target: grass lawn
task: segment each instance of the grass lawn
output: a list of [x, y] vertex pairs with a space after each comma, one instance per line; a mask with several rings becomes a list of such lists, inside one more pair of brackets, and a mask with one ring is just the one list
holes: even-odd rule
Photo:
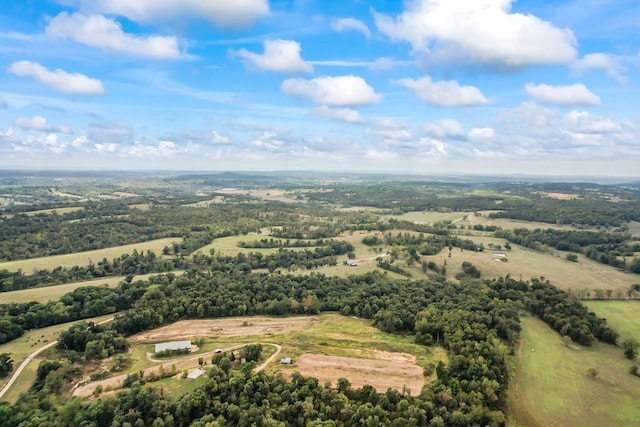
[[[514, 357], [515, 371], [511, 381], [508, 399], [509, 414], [523, 425], [596, 427], [603, 426], [637, 426], [640, 419], [640, 407], [637, 403], [640, 398], [640, 378], [628, 374], [630, 362], [624, 358], [622, 350], [617, 347], [598, 343], [591, 347], [584, 347], [576, 345], [565, 346], [559, 335], [539, 319], [529, 316], [522, 316], [522, 343], [518, 356]], [[595, 368], [598, 373], [595, 379], [586, 373], [588, 368]]]
[[[125, 279], [125, 276], [117, 276], [85, 281], [52, 286], [0, 293], [0, 301], [3, 303], [24, 303], [34, 301], [45, 303], [51, 300], [57, 300], [63, 295], [81, 287], [92, 286], [99, 286], [116, 287], [121, 281]], [[133, 281], [140, 280], [145, 280], [152, 276], [157, 275], [162, 273], [152, 273], [150, 274], [138, 275], [134, 277]], [[181, 270], [172, 272], [177, 275], [183, 274]]]
[[609, 325], [620, 334], [618, 341], [620, 345], [624, 340], [632, 338], [640, 342], [640, 301], [612, 301], [582, 301], [586, 306], [597, 315], [606, 319]]
[[159, 239], [128, 245], [113, 247], [90, 251], [44, 257], [0, 263], [0, 270], [5, 269], [11, 271], [16, 271], [21, 270], [27, 274], [31, 274], [34, 270], [51, 269], [60, 266], [69, 268], [75, 266], [85, 266], [92, 262], [97, 262], [105, 258], [109, 260], [120, 256], [124, 254], [131, 254], [135, 248], [140, 252], [150, 250], [160, 255], [165, 246], [171, 246], [173, 242], [180, 240], [176, 237]]

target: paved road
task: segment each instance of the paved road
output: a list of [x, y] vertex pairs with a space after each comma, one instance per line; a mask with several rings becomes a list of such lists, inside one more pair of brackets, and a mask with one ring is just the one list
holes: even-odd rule
[[[36, 350], [27, 357], [19, 366], [14, 372], [8, 383], [0, 390], [0, 400], [5, 395], [21, 373], [32, 360], [39, 354], [45, 350], [57, 344], [59, 341], [54, 341]], [[100, 325], [112, 321], [115, 317], [111, 317], [98, 323]]]

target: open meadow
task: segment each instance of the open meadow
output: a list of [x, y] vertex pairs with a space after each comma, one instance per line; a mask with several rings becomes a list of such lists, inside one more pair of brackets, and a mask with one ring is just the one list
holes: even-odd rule
[[[108, 277], [86, 281], [63, 284], [38, 288], [33, 288], [0, 293], [0, 303], [25, 303], [35, 301], [42, 303], [58, 300], [63, 295], [81, 287], [94, 286], [116, 287], [119, 283], [125, 279], [125, 276], [116, 276], [114, 277]], [[138, 275], [134, 276], [133, 280], [146, 280], [150, 277], [161, 273], [149, 273], [151, 274]], [[171, 272], [176, 275], [182, 274], [181, 270]]]
[[595, 312], [597, 316], [605, 318], [611, 327], [620, 334], [618, 343], [622, 343], [626, 339], [634, 339], [640, 342], [640, 301], [635, 300], [623, 301], [611, 301], [594, 300], [582, 302], [592, 311]]
[[129, 254], [136, 250], [139, 252], [153, 251], [157, 254], [161, 254], [164, 247], [170, 246], [180, 238], [171, 237], [142, 242], [134, 244], [111, 247], [97, 250], [58, 255], [14, 261], [0, 263], [0, 270], [5, 269], [13, 272], [21, 270], [26, 274], [30, 274], [37, 270], [48, 269], [52, 269], [59, 266], [70, 268], [74, 266], [84, 266], [88, 265], [92, 262], [96, 263], [105, 258], [111, 260], [124, 254]]
[[[589, 427], [614, 426], [637, 426], [640, 419], [640, 407], [637, 403], [640, 398], [640, 378], [631, 375], [628, 370], [632, 363], [624, 357], [622, 349], [614, 346], [598, 343], [590, 347], [584, 347], [574, 344], [566, 345], [558, 334], [540, 320], [531, 316], [522, 315], [521, 349], [514, 358], [513, 374], [509, 385], [508, 400], [508, 413], [520, 424], [528, 427], [543, 426]], [[595, 377], [589, 373], [590, 368], [595, 370]]]
[[[10, 353], [14, 364], [15, 369], [32, 353], [42, 347], [50, 343], [58, 340], [59, 334], [80, 321], [74, 321], [30, 331], [18, 338], [7, 343], [0, 344], [0, 353]], [[43, 360], [51, 360], [47, 355], [48, 349], [33, 359], [22, 372], [16, 381], [2, 399], [11, 402], [15, 402], [21, 393], [27, 391], [36, 378], [36, 371], [39, 363]], [[82, 320], [83, 321], [91, 321], [95, 323], [99, 323], [111, 318], [115, 315], [114, 313]], [[9, 381], [9, 377], [0, 379], [0, 389]]]

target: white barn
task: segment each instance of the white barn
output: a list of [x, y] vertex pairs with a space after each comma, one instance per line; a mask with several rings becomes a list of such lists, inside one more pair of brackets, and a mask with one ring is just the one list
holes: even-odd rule
[[186, 349], [191, 349], [191, 341], [187, 340], [182, 341], [175, 341], [155, 344], [155, 353], [158, 353], [166, 351], [174, 351]]

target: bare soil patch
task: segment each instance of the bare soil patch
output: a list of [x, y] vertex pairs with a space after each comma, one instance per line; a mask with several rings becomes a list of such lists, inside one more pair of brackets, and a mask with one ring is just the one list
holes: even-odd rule
[[192, 337], [229, 337], [280, 334], [301, 331], [313, 323], [319, 322], [319, 318], [314, 316], [302, 316], [300, 317], [274, 318], [262, 317], [252, 317], [186, 320], [135, 335], [130, 338], [131, 342], [148, 343]]
[[416, 356], [406, 353], [394, 353], [377, 351], [376, 354], [380, 359], [371, 359], [331, 356], [307, 353], [300, 356], [295, 362], [295, 367], [302, 375], [317, 378], [321, 384], [329, 382], [336, 386], [337, 379], [342, 377], [348, 379], [354, 387], [361, 387], [366, 384], [373, 386], [378, 392], [383, 392], [390, 388], [402, 391], [405, 386], [414, 395], [419, 394], [424, 384], [423, 368], [415, 364]]

